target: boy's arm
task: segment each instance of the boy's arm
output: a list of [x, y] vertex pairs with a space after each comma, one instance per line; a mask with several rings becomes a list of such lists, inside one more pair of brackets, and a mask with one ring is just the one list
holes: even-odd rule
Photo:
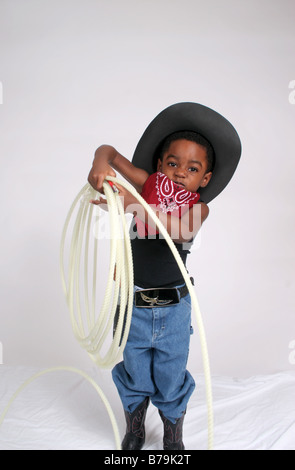
[[115, 170], [119, 172], [128, 182], [134, 186], [137, 191], [141, 192], [143, 186], [149, 175], [146, 171], [136, 167], [113, 147], [109, 145], [102, 145], [96, 150], [92, 168], [89, 174], [88, 179], [89, 183], [99, 192], [103, 193], [103, 183], [107, 175], [108, 176], [116, 176]]
[[157, 212], [157, 216], [164, 225], [172, 239], [176, 243], [184, 243], [188, 242], [194, 238], [197, 234], [203, 223], [209, 215], [209, 210], [208, 206], [204, 202], [196, 204], [186, 212], [179, 218], [169, 213], [167, 214], [160, 211]]

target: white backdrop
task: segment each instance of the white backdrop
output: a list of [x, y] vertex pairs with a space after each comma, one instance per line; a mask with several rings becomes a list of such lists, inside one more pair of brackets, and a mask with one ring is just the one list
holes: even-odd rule
[[[295, 338], [294, 311], [294, 131], [295, 109], [292, 82], [295, 78], [295, 60], [295, 0], [181, 0], [0, 0], [0, 57], [1, 246], [0, 362], [9, 365], [28, 365], [39, 366], [66, 365], [85, 368], [89, 363], [88, 356], [81, 350], [73, 336], [59, 275], [59, 244], [64, 220], [74, 196], [86, 182], [95, 150], [101, 143], [110, 143], [130, 159], [141, 134], [152, 119], [165, 107], [180, 101], [194, 101], [212, 107], [230, 120], [239, 132], [243, 146], [242, 159], [233, 180], [223, 193], [210, 204], [210, 216], [202, 229], [200, 246], [191, 253], [188, 265], [197, 282], [197, 291], [206, 331], [213, 375], [245, 376], [294, 369], [294, 351], [289, 347]], [[202, 371], [198, 337], [196, 332], [192, 339], [190, 370]]]

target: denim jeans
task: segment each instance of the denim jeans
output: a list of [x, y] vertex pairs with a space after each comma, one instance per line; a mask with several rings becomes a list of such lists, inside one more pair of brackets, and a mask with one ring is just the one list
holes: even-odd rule
[[192, 332], [191, 323], [191, 310], [190, 295], [188, 294], [177, 304], [165, 307], [139, 308], [134, 306], [133, 310], [130, 330], [123, 356], [123, 361], [116, 365], [111, 372], [125, 410], [132, 413], [145, 398], [149, 396], [154, 406], [161, 410], [165, 417], [174, 423], [176, 419], [180, 417], [186, 409], [190, 397], [195, 387], [195, 383], [191, 375], [186, 369], [189, 350], [190, 336]]

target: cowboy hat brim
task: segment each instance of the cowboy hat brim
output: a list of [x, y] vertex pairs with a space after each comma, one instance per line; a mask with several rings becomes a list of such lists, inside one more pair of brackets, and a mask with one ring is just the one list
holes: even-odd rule
[[241, 154], [241, 144], [240, 139], [235, 129], [230, 122], [217, 112], [200, 104], [188, 102], [174, 104], [165, 109], [156, 116], [146, 129], [138, 143], [133, 156], [132, 163], [136, 166], [145, 170], [151, 174], [155, 172], [158, 157], [157, 153], [166, 136], [178, 131], [193, 131], [199, 133], [209, 141], [214, 149], [215, 157], [215, 161], [213, 173], [209, 184], [204, 188], [199, 188], [199, 192], [203, 201], [207, 204], [216, 197], [227, 185], [231, 179], [239, 162]]

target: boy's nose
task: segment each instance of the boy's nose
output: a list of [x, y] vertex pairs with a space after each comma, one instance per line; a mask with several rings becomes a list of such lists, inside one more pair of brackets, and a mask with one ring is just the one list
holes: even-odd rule
[[186, 178], [186, 169], [184, 168], [177, 168], [175, 174], [176, 176], [184, 178], [185, 176]]

